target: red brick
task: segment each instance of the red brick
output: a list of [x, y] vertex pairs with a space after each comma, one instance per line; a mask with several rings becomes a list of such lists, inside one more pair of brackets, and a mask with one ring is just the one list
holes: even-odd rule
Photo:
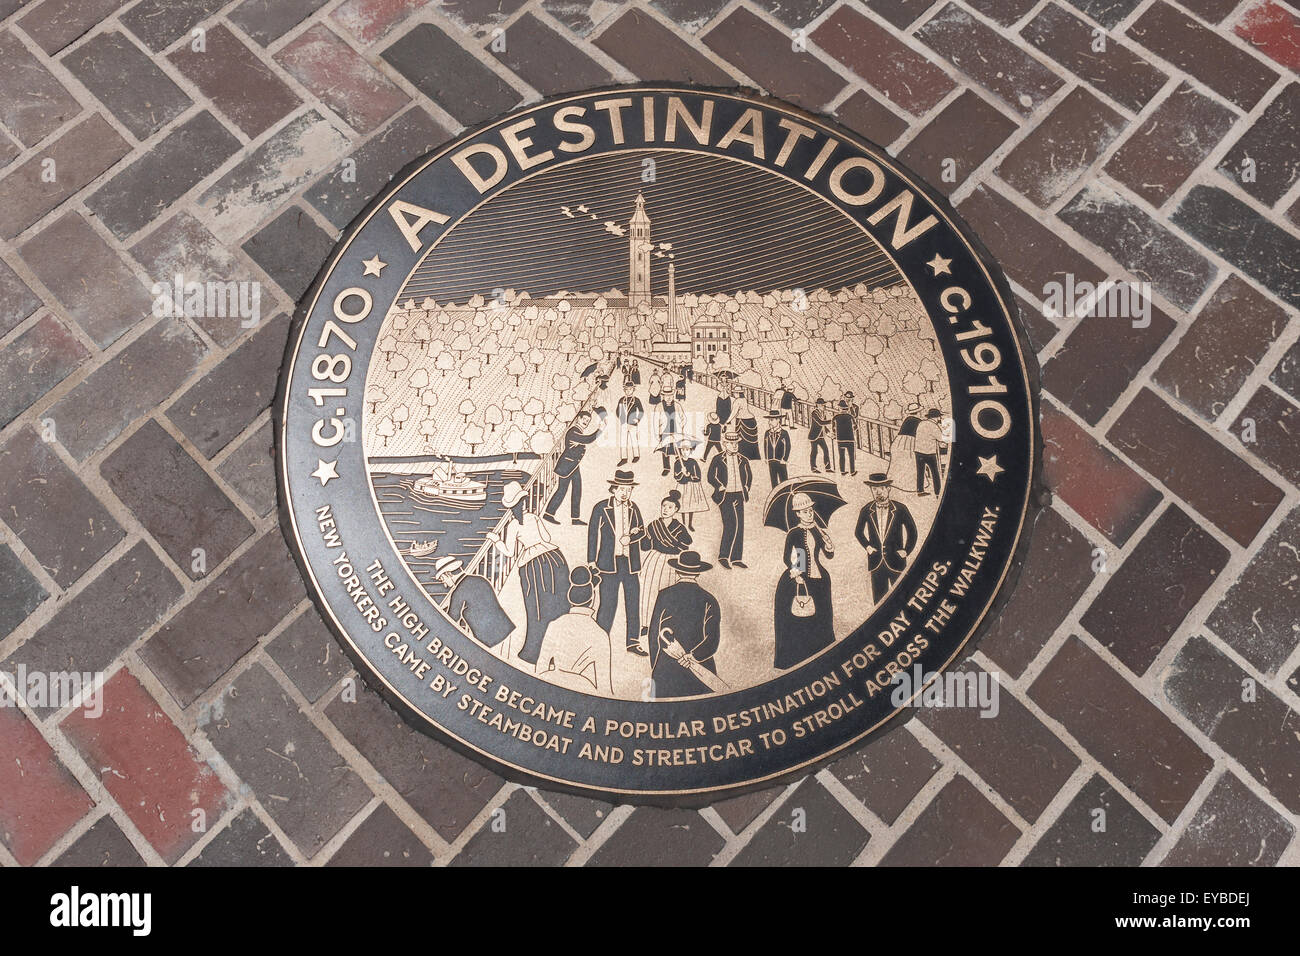
[[1123, 118], [1082, 87], [1076, 87], [1053, 107], [1051, 113], [1011, 150], [995, 170], [1002, 179], [1041, 206], [1047, 206], [1064, 194], [1114, 139], [1125, 124]]
[[316, 24], [301, 34], [275, 54], [275, 59], [353, 127], [363, 132], [375, 129], [407, 103], [410, 98], [324, 25]]
[[727, 85], [733, 82], [730, 75], [661, 24], [658, 20], [639, 10], [629, 9], [610, 24], [599, 36], [592, 39], [593, 44], [626, 67], [641, 80], [663, 80], [713, 86]]
[[502, 867], [552, 867], [562, 865], [576, 848], [573, 840], [524, 790], [516, 790], [496, 813], [504, 814], [504, 829], [493, 826], [493, 821], [486, 822], [465, 845], [452, 862], [451, 866]]
[[994, 866], [1001, 860], [1019, 837], [1019, 830], [967, 779], [959, 776], [947, 783], [909, 828], [901, 835], [881, 861], [881, 866]]
[[837, 95], [845, 85], [844, 81], [811, 52], [797, 52], [793, 50], [790, 36], [773, 28], [745, 8], [738, 8], [703, 36], [703, 42], [722, 58], [735, 65], [773, 94], [810, 109], [818, 109]]
[[812, 38], [822, 49], [848, 67], [900, 107], [914, 114], [925, 114], [953, 89], [954, 84], [943, 70], [889, 33], [847, 6], [841, 6], [813, 32]]
[[201, 53], [185, 45], [169, 54], [170, 61], [211, 99], [214, 105], [249, 137], [256, 137], [274, 125], [300, 105], [298, 96], [265, 65], [225, 26], [217, 24], [206, 30], [206, 49]]
[[[868, 842], [869, 835], [865, 829], [833, 795], [814, 776], [803, 780], [782, 805], [751, 837], [750, 841], [731, 862], [731, 866], [783, 867], [806, 866], [847, 866], [853, 862]], [[795, 813], [804, 827], [794, 827]]]
[[[1244, 448], [1248, 449], [1279, 472], [1290, 484], [1300, 486], [1300, 407], [1267, 386], [1261, 386], [1242, 409], [1231, 429]], [[1252, 423], [1254, 438], [1250, 444], [1245, 443], [1243, 436], [1248, 419]]]
[[0, 427], [6, 425], [72, 372], [88, 355], [87, 349], [56, 317], [46, 314], [0, 351]]
[[[960, 186], [1003, 142], [1017, 127], [1013, 121], [973, 91], [964, 90], [918, 133], [898, 155], [901, 161], [946, 195]], [[948, 181], [944, 178], [945, 162], [953, 160], [955, 179]]]
[[383, 51], [383, 58], [425, 95], [462, 123], [472, 126], [511, 108], [521, 99], [520, 94], [499, 76], [461, 46], [457, 39], [432, 24], [420, 23]]
[[1234, 29], [1235, 33], [1256, 49], [1288, 68], [1300, 72], [1300, 16], [1278, 4], [1266, 0], [1246, 10]]
[[82, 710], [73, 711], [60, 726], [123, 810], [163, 859], [171, 864], [199, 839], [203, 831], [195, 832], [193, 811], [201, 810], [205, 825], [215, 825], [229, 796], [216, 774], [199, 757], [149, 693], [130, 672], [123, 668], [103, 686], [104, 713], [95, 719]]
[[1162, 865], [1183, 867], [1198, 866], [1275, 866], [1293, 837], [1296, 829], [1248, 788], [1232, 771], [1228, 769], [1217, 783], [1168, 855], [1162, 861]]
[[1236, 541], [1247, 546], [1283, 499], [1283, 492], [1203, 430], [1171, 408], [1153, 392], [1145, 387], [1108, 431], [1107, 438], [1119, 449]]
[[0, 838], [21, 865], [33, 865], [80, 819], [94, 806], [92, 802], [37, 730], [15, 706], [0, 707]]
[[1122, 546], [1160, 502], [1160, 493], [1062, 413], [1048, 400], [1041, 405], [1041, 416], [1044, 439], [1044, 475], [1049, 487], [1075, 511], [1116, 545]]
[[340, 25], [364, 44], [371, 44], [385, 35], [398, 23], [405, 19], [425, 4], [425, 0], [347, 0], [335, 8], [331, 15]]
[[[1022, 861], [1022, 866], [1138, 866], [1159, 840], [1160, 833], [1144, 816], [1098, 775], [1094, 774]], [[1099, 831], [1096, 827], [1098, 809], [1105, 813], [1105, 827]]]
[[863, 90], [858, 90], [842, 102], [834, 111], [834, 115], [840, 122], [869, 140], [883, 147], [887, 146], [900, 136], [908, 127], [908, 123], [875, 97]]
[[916, 736], [899, 726], [867, 745], [849, 753], [827, 768], [855, 797], [887, 824], [893, 824], [939, 768], [940, 764], [931, 752], [917, 741]]
[[193, 102], [160, 67], [122, 33], [114, 31], [97, 35], [64, 57], [64, 64], [119, 120], [138, 139], [145, 139], [183, 113]]
[[1081, 743], [1100, 763], [1135, 792], [1163, 819], [1171, 823], [1182, 811], [1213, 766], [1213, 761], [1165, 714], [1076, 637], [1069, 638], [1029, 689], [1031, 698]]

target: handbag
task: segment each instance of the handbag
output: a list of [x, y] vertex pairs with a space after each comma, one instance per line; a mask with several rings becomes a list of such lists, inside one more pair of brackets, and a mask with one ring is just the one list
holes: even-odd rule
[[796, 589], [792, 600], [791, 609], [792, 616], [803, 618], [815, 616], [816, 610], [815, 603], [805, 584], [796, 582]]

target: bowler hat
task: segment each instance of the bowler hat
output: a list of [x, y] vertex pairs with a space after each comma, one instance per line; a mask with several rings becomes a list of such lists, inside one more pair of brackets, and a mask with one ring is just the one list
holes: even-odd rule
[[639, 484], [635, 479], [634, 472], [623, 470], [616, 470], [613, 478], [610, 482], [611, 485], [619, 485], [634, 486]]
[[679, 556], [668, 560], [669, 566], [682, 573], [691, 574], [698, 574], [714, 567], [710, 563], [701, 561], [699, 553], [692, 550], [682, 551]]
[[887, 486], [892, 485], [892, 481], [886, 473], [882, 472], [876, 472], [870, 474], [865, 481], [865, 484], [873, 486]]

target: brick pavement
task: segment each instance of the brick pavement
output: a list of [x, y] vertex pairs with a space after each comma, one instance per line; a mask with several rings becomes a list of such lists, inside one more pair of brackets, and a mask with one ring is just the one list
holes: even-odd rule
[[[1298, 864], [1300, 809], [1300, 442], [1300, 7], [1292, 0], [593, 0], [233, 0], [0, 0], [0, 666], [107, 671], [104, 717], [87, 721], [77, 708], [0, 708], [0, 862], [7, 864], [806, 864]], [[407, 727], [354, 676], [312, 608], [276, 526], [268, 414], [289, 313], [344, 225], [397, 169], [464, 127], [553, 91], [638, 79], [755, 86], [835, 117], [884, 145], [948, 195], [1007, 269], [1043, 368], [1046, 469], [1054, 499], [1038, 521], [1020, 591], [964, 668], [999, 672], [1005, 694], [999, 718], [932, 711], [802, 781], [692, 811], [617, 806], [514, 786]], [[261, 325], [244, 329], [236, 319], [152, 317], [150, 286], [176, 275], [261, 282]], [[1150, 326], [1045, 314], [1045, 285], [1065, 276], [1149, 281], [1156, 300]]]

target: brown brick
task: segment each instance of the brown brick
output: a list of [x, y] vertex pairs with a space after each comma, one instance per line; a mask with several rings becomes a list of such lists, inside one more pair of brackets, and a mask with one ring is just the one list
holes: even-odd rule
[[941, 54], [978, 83], [1019, 112], [1027, 115], [1049, 98], [1063, 83], [1049, 68], [951, 2], [916, 32], [917, 37]]
[[[102, 462], [99, 469], [110, 487], [175, 563], [195, 581], [223, 562], [253, 531], [251, 524], [193, 458], [153, 419], [149, 419]], [[202, 549], [203, 561], [196, 564], [194, 550]]]
[[16, 663], [24, 663], [29, 670], [68, 670], [98, 672], [106, 670], [120, 654], [144, 633], [155, 625], [183, 593], [180, 583], [145, 542], [139, 541], [118, 558], [75, 596], [64, 601], [53, 616], [11, 655], [5, 666], [11, 670]]
[[1019, 837], [1019, 831], [998, 809], [965, 778], [959, 776], [945, 785], [912, 825], [897, 840], [881, 861], [881, 866], [994, 866], [1001, 860]]
[[1229, 551], [1179, 507], [1172, 503], [1143, 537], [1118, 569], [1111, 569], [1111, 576], [1080, 621], [1096, 639], [1138, 676], [1144, 673], [1217, 577], [1229, 559]]
[[[1021, 865], [1035, 867], [1054, 866], [1059, 867], [1138, 866], [1158, 841], [1161, 834], [1144, 816], [1098, 775], [1093, 775], [1027, 855]], [[1104, 829], [1097, 829], [1098, 822], [1104, 822]], [[1098, 817], [1097, 810], [1104, 812], [1104, 818]]]
[[42, 2], [31, 5], [28, 12], [17, 21], [23, 30], [48, 54], [53, 55], [80, 37], [123, 5], [124, 0], [42, 0]]
[[56, 317], [46, 314], [0, 351], [0, 427], [6, 425], [38, 400], [79, 366], [88, 354], [87, 349]]
[[572, 839], [524, 790], [516, 790], [501, 808], [492, 815], [503, 823], [504, 830], [493, 826], [495, 820], [489, 820], [466, 844], [452, 862], [451, 866], [517, 867], [559, 866], [565, 862], [577, 846]]
[[199, 595], [171, 619], [139, 651], [141, 657], [178, 702], [187, 707], [257, 643], [260, 638], [306, 595], [302, 579], [289, 555], [278, 529], [271, 529], [206, 585]]
[[796, 52], [793, 48], [790, 36], [773, 28], [746, 9], [738, 8], [710, 29], [702, 38], [704, 43], [720, 57], [736, 66], [771, 93], [810, 109], [821, 108], [845, 87], [845, 82], [810, 51]]
[[93, 803], [68, 771], [36, 728], [16, 706], [0, 707], [0, 838], [20, 865], [29, 866], [35, 863], [80, 819], [93, 807]]
[[[86, 378], [50, 408], [50, 414], [56, 422], [58, 440], [76, 460], [83, 461], [112, 441], [136, 420], [146, 414], [186, 380], [206, 355], [207, 351], [200, 338], [180, 320], [167, 318], [160, 321]], [[114, 402], [104, 402], [104, 395], [118, 396]]]
[[1195, 13], [1203, 19], [1211, 23], [1217, 23], [1221, 21], [1239, 5], [1235, 0], [1180, 0], [1181, 5]]
[[1045, 508], [1039, 512], [1033, 527], [1030, 546], [1011, 597], [980, 642], [980, 651], [1017, 678], [1048, 641], [1093, 579], [1093, 545], [1053, 509]]
[[732, 831], [738, 834], [742, 832], [784, 792], [784, 788], [779, 787], [771, 789], [752, 792], [729, 798], [713, 804], [713, 808]]
[[[386, 804], [380, 803], [339, 848], [326, 864], [332, 867], [376, 867], [381, 866], [426, 867], [433, 863], [433, 855]], [[514, 842], [521, 845], [526, 841], [516, 832]]]
[[752, 837], [730, 865], [766, 867], [825, 866], [847, 866], [853, 862], [868, 842], [869, 834], [833, 795], [813, 777], [804, 779], [781, 806]]
[[899, 727], [834, 762], [828, 769], [855, 797], [887, 824], [893, 824], [939, 768], [939, 761], [907, 730]]
[[1277, 365], [1269, 376], [1269, 380], [1294, 398], [1300, 401], [1300, 340], [1291, 346], [1279, 361]]
[[264, 867], [293, 865], [293, 861], [270, 831], [251, 809], [246, 809], [232, 819], [204, 848], [188, 865], [195, 867]]
[[1224, 446], [1174, 410], [1150, 390], [1144, 387], [1106, 434], [1118, 450], [1122, 451], [1240, 544], [1247, 546], [1280, 502], [1284, 493]]
[[421, 23], [384, 50], [382, 57], [426, 96], [464, 124], [473, 125], [510, 109], [521, 100], [520, 94], [482, 63], [462, 48], [456, 40], [432, 24]]
[[899, 137], [908, 127], [908, 123], [887, 106], [864, 90], [858, 90], [842, 102], [834, 111], [834, 115], [840, 122], [867, 139], [881, 146], [887, 146]]
[[[0, 182], [0, 238], [11, 239], [71, 197], [129, 152], [129, 145], [100, 115], [93, 114], [80, 122], [25, 162], [9, 171]], [[49, 169], [46, 160], [53, 161], [54, 182], [46, 182], [43, 177]]]
[[296, 301], [304, 295], [334, 247], [334, 238], [320, 228], [301, 206], [293, 205], [243, 244], [242, 248], [254, 262], [276, 282], [291, 300]]
[[[962, 184], [1016, 129], [1015, 123], [973, 91], [965, 90], [955, 98], [911, 140], [899, 155], [901, 161], [946, 195]], [[945, 162], [950, 159], [955, 163], [955, 179], [949, 182], [944, 178]]]
[[104, 815], [54, 861], [50, 865], [54, 867], [107, 868], [145, 866], [144, 860], [110, 816]]
[[[1255, 680], [1247, 684], [1248, 675], [1202, 636], [1189, 640], [1164, 674], [1164, 691], [1169, 701], [1209, 738], [1235, 759], [1292, 813], [1300, 812], [1300, 748], [1296, 748], [1296, 729], [1300, 714]], [[1254, 699], [1245, 701], [1248, 687]]]
[[307, 700], [314, 702], [351, 671], [352, 667], [343, 650], [313, 607], [309, 607], [274, 640], [268, 646], [267, 651]]
[[249, 137], [256, 137], [273, 126], [301, 104], [297, 95], [265, 65], [225, 26], [217, 24], [207, 28], [205, 52], [197, 52], [185, 45], [169, 54], [170, 61], [195, 84], [203, 94], [209, 97], [215, 106]]
[[541, 793], [547, 805], [562, 816], [570, 826], [584, 838], [590, 837], [614, 808], [609, 803], [581, 796], [551, 791]]
[[1096, 89], [1134, 112], [1138, 112], [1161, 90], [1168, 77], [1128, 46], [1108, 36], [1104, 52], [1094, 52], [1094, 28], [1055, 3], [1050, 3], [1021, 30], [1021, 35], [1033, 46], [1069, 69]]
[[[190, 214], [181, 211], [153, 231], [129, 250], [153, 281], [174, 289], [176, 276], [180, 275], [183, 282], [258, 282], [260, 320], [276, 309], [272, 288], [259, 279], [255, 269], [218, 240]], [[237, 315], [205, 315], [188, 318], [220, 345], [229, 345], [246, 332], [245, 319]]]
[[1160, 0], [1148, 8], [1127, 30], [1127, 35], [1176, 67], [1185, 71], [1244, 110], [1250, 110], [1276, 81], [1277, 75], [1252, 56], [1164, 1]]
[[81, 108], [75, 99], [64, 87], [9, 29], [0, 33], [0, 120], [25, 146], [33, 146], [79, 112]]
[[219, 473], [259, 515], [268, 515], [276, 505], [276, 492], [272, 432], [271, 422], [267, 421], [251, 435], [234, 451], [227, 455], [218, 468]]
[[116, 174], [86, 200], [87, 207], [120, 239], [126, 239], [153, 221], [182, 196], [217, 169], [241, 148], [238, 139], [211, 113], [203, 111], [176, 127], [138, 159]]
[[359, 684], [357, 698], [353, 703], [336, 696], [326, 709], [326, 715], [351, 743], [403, 798], [448, 842], [456, 840], [503, 784], [501, 778], [474, 761], [461, 755], [417, 730], [407, 723], [375, 693]]
[[[9, 527], [23, 542], [54, 580], [63, 587], [69, 586], [123, 538], [124, 532], [102, 504], [63, 463], [48, 444], [31, 429], [26, 427], [11, 435], [0, 448], [0, 511]], [[59, 507], [51, 508], [50, 502], [57, 502]]]
[[[1274, 205], [1300, 176], [1300, 83], [1292, 83], [1281, 91], [1252, 125], [1233, 145], [1220, 161], [1217, 169], [1243, 189], [1266, 205]], [[1243, 163], [1248, 159], [1254, 162], [1253, 179], [1243, 176]]]
[[113, 31], [96, 35], [63, 58], [63, 63], [114, 115], [138, 139], [145, 139], [183, 113], [192, 104], [190, 99], [167, 74], [121, 32]]
[[228, 4], [228, 0], [142, 0], [122, 15], [121, 22], [157, 54], [181, 36], [191, 33], [192, 28]]
[[7, 543], [0, 543], [0, 593], [6, 594], [6, 600], [0, 604], [0, 639], [10, 635], [49, 595], [36, 578], [26, 567]]
[[813, 32], [812, 38], [822, 49], [848, 67], [901, 108], [917, 115], [928, 112], [953, 89], [953, 82], [942, 69], [880, 27], [847, 6], [841, 6]]
[[1000, 177], [1040, 206], [1048, 206], [1065, 193], [1119, 133], [1124, 124], [1124, 118], [1081, 87], [1077, 87], [1056, 104], [1049, 115], [1003, 159], [996, 170]]
[[[1261, 386], [1241, 411], [1231, 429], [1234, 436], [1259, 457], [1270, 465], [1293, 485], [1300, 485], [1300, 443], [1297, 439], [1300, 432], [1300, 407], [1267, 386]], [[1244, 444], [1244, 435], [1247, 421], [1253, 422], [1254, 440], [1248, 445]]]
[[1130, 14], [1141, 4], [1142, 0], [1068, 0], [1070, 5], [1083, 12], [1109, 29], [1113, 29], [1119, 22]]
[[722, 848], [723, 838], [697, 812], [689, 810], [669, 810], [640, 806], [602, 845], [590, 861], [590, 865], [619, 867], [636, 866], [669, 867], [706, 866]]
[[408, 102], [408, 96], [359, 55], [336, 34], [323, 25], [317, 24], [302, 33], [276, 53], [275, 59], [354, 128], [367, 133], [379, 126]]
[[1201, 94], [1184, 82], [1177, 87], [1144, 122], [1138, 125], [1102, 168], [1106, 173], [1158, 207], [1168, 199], [1204, 159], [1232, 126], [1234, 115], [1230, 109]]
[[1257, 552], [1207, 620], [1207, 626], [1250, 663], [1266, 674], [1276, 674], [1300, 640], [1300, 626], [1295, 609], [1300, 605], [1300, 559], [1296, 553], [1296, 543], [1300, 534], [1300, 509], [1295, 509], [1283, 520]]
[[1214, 764], [1197, 745], [1151, 702], [1076, 637], [1070, 637], [1031, 686], [1029, 695], [1048, 715], [1061, 723], [1096, 759], [1168, 822], [1174, 821]]
[[566, 39], [528, 12], [510, 24], [506, 31], [506, 50], [498, 52], [491, 49], [489, 40], [488, 52], [544, 95], [609, 84], [613, 79], [606, 70]]
[[1295, 827], [1280, 816], [1228, 770], [1222, 776], [1161, 864], [1165, 866], [1275, 866], [1294, 836]]
[[228, 15], [229, 19], [247, 35], [263, 46], [267, 46], [297, 25], [325, 4], [326, 0], [243, 0]]
[[313, 855], [347, 823], [371, 798], [371, 791], [344, 761], [319, 729], [298, 709], [297, 705], [261, 664], [254, 664], [224, 691], [212, 720], [203, 727], [209, 739], [230, 765], [232, 770], [256, 793], [263, 807], [289, 838], [307, 855]]
[[36, 311], [41, 305], [41, 301], [5, 261], [0, 260], [0, 336], [6, 335]]
[[592, 39], [594, 45], [626, 67], [641, 80], [662, 80], [708, 86], [723, 86], [733, 82], [730, 75], [662, 25], [658, 20], [639, 10], [629, 9], [610, 24], [599, 36]]
[[969, 5], [975, 10], [1005, 26], [1009, 26], [1019, 20], [1037, 5], [1035, 0], [970, 0]]
[[1217, 419], [1285, 327], [1287, 320], [1285, 311], [1235, 275], [1228, 275], [1152, 376], [1167, 392], [1208, 420]]
[[[998, 711], [992, 716], [986, 716], [969, 696], [965, 706], [926, 707], [918, 712], [920, 721], [927, 726], [1025, 819], [1031, 822], [1037, 819], [1079, 764], [1079, 759], [1009, 692], [1000, 692], [998, 698]], [[984, 672], [971, 661], [951, 671], [977, 678]]]
[[1031, 294], [1045, 297], [1049, 283], [1065, 283], [1067, 275], [1072, 275], [1076, 282], [1087, 281], [1095, 283], [1106, 278], [1106, 274], [1065, 240], [1060, 229], [1050, 229], [1031, 217], [986, 185], [979, 185], [958, 207], [959, 213], [994, 255], [1009, 277], [1023, 285]]
[[932, 0], [866, 0], [866, 5], [876, 14], [900, 29], [904, 29], [912, 23], [933, 5]]
[[203, 454], [211, 458], [248, 427], [269, 404], [273, 396], [288, 329], [288, 316], [282, 314], [272, 318], [220, 364], [187, 390], [168, 410], [167, 415]]
[[1122, 546], [1161, 501], [1160, 493], [1055, 407], [1050, 401], [1044, 401], [1040, 409], [1044, 439], [1044, 477], [1049, 487], [1085, 520], [1118, 546]]

